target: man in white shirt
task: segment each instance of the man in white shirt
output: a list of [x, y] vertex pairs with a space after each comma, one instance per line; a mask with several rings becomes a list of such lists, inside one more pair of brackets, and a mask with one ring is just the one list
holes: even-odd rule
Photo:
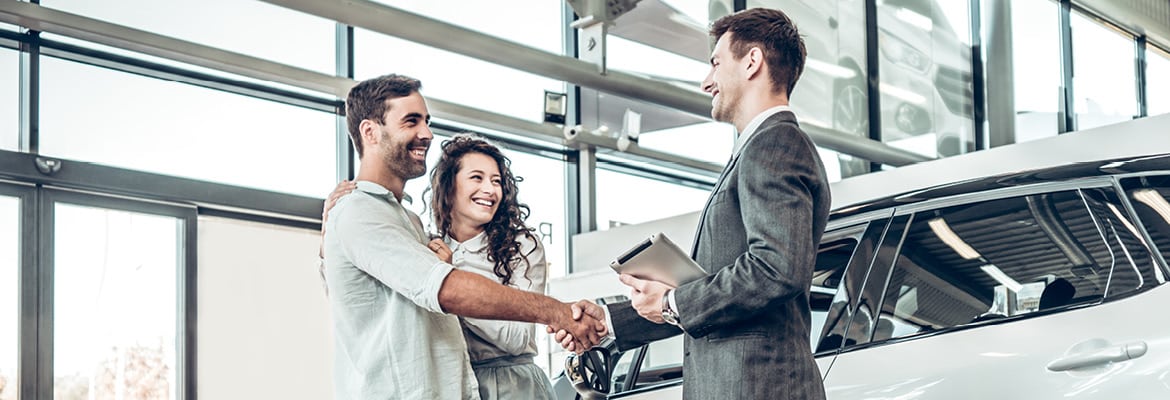
[[340, 198], [329, 212], [324, 237], [325, 275], [334, 323], [335, 351], [335, 398], [340, 399], [478, 399], [477, 385], [457, 316], [532, 322], [570, 331], [584, 349], [597, 343], [606, 332], [604, 323], [591, 317], [573, 320], [569, 305], [539, 294], [509, 288], [472, 272], [461, 271], [440, 260], [427, 247], [428, 238], [417, 216], [402, 206], [405, 182], [426, 173], [425, 156], [433, 136], [428, 126], [430, 117], [418, 80], [398, 75], [388, 75], [361, 82], [350, 91], [347, 100], [347, 121], [350, 135], [361, 160], [356, 192]]

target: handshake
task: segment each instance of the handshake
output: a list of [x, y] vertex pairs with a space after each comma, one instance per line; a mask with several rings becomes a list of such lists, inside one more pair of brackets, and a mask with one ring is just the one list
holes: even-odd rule
[[605, 311], [602, 307], [588, 300], [581, 300], [575, 303], [567, 304], [569, 308], [567, 318], [558, 323], [547, 325], [546, 332], [554, 335], [555, 339], [565, 350], [580, 354], [601, 343], [610, 333], [606, 321]]
[[[586, 300], [582, 300], [569, 305], [569, 319], [557, 324], [549, 324], [546, 329], [547, 333], [554, 335], [554, 339], [566, 350], [579, 354], [601, 343], [611, 332], [611, 328], [606, 325], [606, 312], [602, 306]], [[631, 305], [641, 317], [658, 324], [664, 323], [662, 312], [663, 299], [673, 286], [656, 281], [640, 279], [623, 273], [620, 277], [621, 282], [631, 288], [630, 301]]]

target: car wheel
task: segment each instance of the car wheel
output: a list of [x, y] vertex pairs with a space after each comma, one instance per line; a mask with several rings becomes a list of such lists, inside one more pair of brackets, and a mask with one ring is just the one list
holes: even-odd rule
[[868, 106], [866, 89], [863, 81], [858, 73], [858, 78], [838, 81], [834, 86], [833, 113], [833, 126], [838, 132], [865, 137], [868, 137]]

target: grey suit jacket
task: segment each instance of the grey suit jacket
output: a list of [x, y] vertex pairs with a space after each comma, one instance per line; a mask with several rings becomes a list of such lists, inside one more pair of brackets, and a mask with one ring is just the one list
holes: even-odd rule
[[[825, 399], [822, 381], [809, 344], [810, 322], [809, 294], [817, 247], [826, 225], [830, 202], [829, 188], [822, 165], [813, 143], [797, 124], [793, 113], [781, 112], [769, 117], [725, 168], [700, 217], [692, 257], [712, 275], [677, 287], [675, 295], [681, 324], [688, 334], [684, 341], [684, 399]], [[617, 346], [624, 350], [681, 333], [675, 326], [654, 324], [638, 316], [628, 302], [609, 305]]]

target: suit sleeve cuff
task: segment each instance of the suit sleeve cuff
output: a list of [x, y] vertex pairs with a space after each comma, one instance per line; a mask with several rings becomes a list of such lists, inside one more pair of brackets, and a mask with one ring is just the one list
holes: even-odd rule
[[671, 308], [675, 313], [679, 315], [679, 319], [681, 322], [682, 311], [678, 308], [675, 296], [676, 290], [671, 289], [667, 292], [667, 296], [669, 304]]

